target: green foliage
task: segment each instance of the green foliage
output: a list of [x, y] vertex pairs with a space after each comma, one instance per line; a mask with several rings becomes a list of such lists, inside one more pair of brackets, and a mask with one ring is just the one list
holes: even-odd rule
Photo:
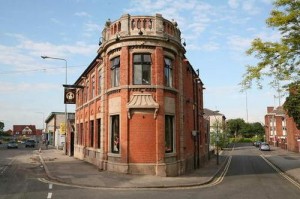
[[275, 8], [271, 11], [270, 17], [266, 21], [269, 27], [277, 28], [281, 34], [281, 38], [280, 41], [276, 42], [263, 41], [259, 38], [254, 39], [250, 48], [246, 53], [257, 58], [260, 61], [254, 66], [248, 65], [246, 72], [243, 77], [243, 81], [241, 83], [243, 89], [249, 89], [252, 85], [252, 81], [256, 81], [257, 87], [262, 88], [261, 81], [266, 76], [273, 78], [275, 81], [286, 80], [298, 81], [300, 78], [300, 38], [300, 0], [276, 0], [274, 3]]
[[226, 130], [229, 134], [230, 135], [236, 137], [236, 136], [240, 136], [246, 138], [250, 138], [257, 135], [263, 135], [264, 133], [264, 128], [261, 123], [258, 122], [254, 123], [246, 123], [243, 119], [237, 118], [239, 119], [231, 119], [227, 121]]
[[284, 108], [287, 112], [290, 117], [293, 117], [298, 129], [300, 129], [300, 83], [299, 81], [291, 84], [290, 85], [290, 94], [286, 99], [285, 103], [284, 104]]
[[235, 136], [239, 135], [240, 134], [240, 130], [245, 127], [245, 121], [243, 119], [237, 118], [239, 119], [231, 119], [227, 121], [226, 130], [230, 135]]
[[0, 133], [3, 133], [4, 129], [4, 125], [5, 126], [3, 122], [0, 121]]
[[[264, 77], [269, 77], [274, 80], [269, 83], [274, 87], [277, 86], [279, 81], [289, 80], [289, 82], [292, 82], [291, 86], [298, 85], [298, 93], [290, 93], [290, 96], [286, 100], [284, 107], [287, 111], [290, 117], [293, 117], [298, 129], [300, 129], [300, 99], [299, 95], [300, 69], [300, 0], [275, 0], [274, 4], [274, 8], [270, 14], [270, 16], [266, 21], [267, 25], [272, 28], [277, 28], [281, 35], [280, 41], [277, 42], [263, 41], [259, 38], [254, 39], [251, 46], [246, 53], [253, 56], [259, 60], [255, 66], [248, 65], [241, 84], [243, 90], [251, 88], [253, 81], [256, 81], [256, 85], [260, 88], [262, 88], [261, 82]], [[279, 91], [285, 88], [285, 84], [282, 88], [277, 88]]]

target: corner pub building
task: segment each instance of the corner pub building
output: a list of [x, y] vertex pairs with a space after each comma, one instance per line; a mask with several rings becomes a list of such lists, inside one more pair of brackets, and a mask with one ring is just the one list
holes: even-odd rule
[[185, 43], [175, 21], [170, 21], [163, 18], [160, 13], [153, 16], [132, 16], [126, 13], [119, 20], [106, 22], [99, 41], [99, 47], [96, 57], [77, 80], [74, 84], [83, 87], [76, 90], [76, 124], [74, 156], [79, 159], [92, 163], [102, 170], [133, 174], [144, 174], [162, 176], [177, 176], [201, 167], [207, 158], [208, 148], [207, 132], [204, 132], [203, 107], [203, 84], [199, 77], [199, 71], [195, 71], [185, 56]]

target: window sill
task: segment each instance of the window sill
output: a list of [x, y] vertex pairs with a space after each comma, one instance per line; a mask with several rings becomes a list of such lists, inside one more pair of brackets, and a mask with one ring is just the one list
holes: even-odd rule
[[174, 152], [170, 153], [165, 153], [165, 157], [171, 157], [176, 156], [176, 153]]
[[111, 157], [121, 157], [121, 154], [119, 153], [108, 153], [108, 156]]

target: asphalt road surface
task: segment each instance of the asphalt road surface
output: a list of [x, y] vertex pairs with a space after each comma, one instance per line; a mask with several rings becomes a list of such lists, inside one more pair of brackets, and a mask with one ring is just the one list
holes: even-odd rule
[[37, 179], [45, 176], [44, 170], [38, 160], [36, 155], [33, 154], [35, 149], [29, 148], [25, 148], [24, 144], [19, 144], [18, 149], [7, 149], [5, 144], [1, 144], [0, 147], [0, 199], [6, 199], [41, 198], [47, 198], [48, 190], [47, 184], [41, 183]]
[[262, 152], [250, 145], [241, 144], [235, 146], [234, 150], [230, 152], [229, 163], [223, 172], [218, 176], [214, 182], [206, 186], [200, 187], [173, 189], [131, 189], [127, 190], [115, 189], [97, 189], [83, 188], [72, 186], [64, 186], [53, 183], [46, 183], [39, 180], [44, 177], [44, 173], [39, 163], [34, 160], [34, 153], [32, 149], [21, 148], [16, 150], [12, 149], [1, 149], [0, 154], [1, 158], [0, 163], [1, 172], [0, 177], [0, 198], [11, 198], [66, 199], [85, 199], [92, 198], [107, 199], [118, 198], [151, 199], [155, 198], [164, 199], [207, 199], [215, 199], [219, 198], [224, 199], [254, 199], [297, 199], [300, 195], [300, 189], [291, 183], [276, 172], [260, 155], [267, 152]]

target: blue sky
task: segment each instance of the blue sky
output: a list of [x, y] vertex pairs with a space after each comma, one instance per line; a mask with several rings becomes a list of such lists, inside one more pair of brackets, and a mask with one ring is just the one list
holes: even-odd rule
[[[265, 21], [273, 7], [272, 0], [42, 0], [1, 0], [0, 14], [0, 121], [5, 122], [5, 129], [11, 129], [13, 124], [35, 124], [38, 128], [42, 128], [43, 120], [53, 111], [64, 111], [62, 83], [65, 84], [65, 62], [58, 60], [44, 60], [39, 57], [44, 55], [66, 59], [68, 64], [68, 83], [74, 83], [80, 75], [95, 57], [98, 47], [98, 41], [105, 22], [109, 19], [113, 21], [119, 19], [123, 14], [138, 15], [154, 15], [159, 12], [164, 18], [177, 21], [179, 27], [186, 42], [186, 56], [195, 69], [199, 69], [201, 79], [205, 85], [204, 98], [204, 107], [214, 110], [218, 110], [225, 115], [227, 119], [242, 118], [251, 122], [262, 122], [268, 106], [278, 105], [278, 99], [274, 98], [276, 91], [266, 85], [262, 91], [254, 88], [245, 93], [241, 93], [239, 84], [245, 71], [245, 66], [257, 62], [253, 57], [246, 56], [245, 52], [253, 39], [259, 37], [265, 40], [272, 41], [278, 40], [279, 36], [278, 32], [266, 26]], [[74, 110], [74, 105], [69, 105], [68, 110]]]

